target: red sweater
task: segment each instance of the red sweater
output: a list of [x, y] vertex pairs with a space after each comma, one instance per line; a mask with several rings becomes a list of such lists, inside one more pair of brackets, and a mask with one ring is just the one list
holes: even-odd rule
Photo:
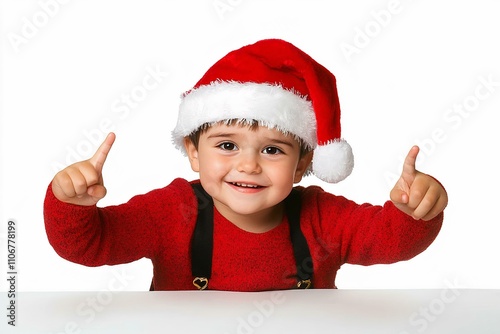
[[[49, 241], [57, 253], [67, 260], [88, 266], [112, 265], [131, 262], [145, 257], [151, 259], [153, 264], [155, 290], [184, 290], [195, 289], [192, 283], [190, 252], [190, 243], [196, 221], [197, 201], [190, 183], [183, 179], [176, 179], [170, 185], [133, 198], [125, 204], [101, 208], [78, 206], [61, 202], [55, 198], [49, 185], [44, 206], [45, 225]], [[365, 265], [391, 263], [412, 258], [427, 248], [435, 238], [440, 230], [443, 218], [442, 213], [430, 221], [417, 221], [401, 212], [389, 201], [383, 206], [359, 205], [343, 197], [332, 195], [315, 186], [298, 187], [302, 194], [301, 228], [309, 246], [313, 262], [313, 287], [318, 288], [335, 288], [336, 271], [345, 263]], [[214, 240], [212, 274], [209, 287], [215, 290], [244, 291], [256, 291], [293, 288], [296, 283], [296, 268], [286, 216], [279, 226], [265, 233], [257, 234], [243, 231], [227, 220], [214, 208]]]

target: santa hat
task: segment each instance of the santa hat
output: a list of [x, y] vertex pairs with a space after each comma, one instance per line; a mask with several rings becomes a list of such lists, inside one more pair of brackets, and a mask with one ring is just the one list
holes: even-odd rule
[[183, 94], [179, 109], [178, 122], [172, 134], [174, 145], [184, 152], [183, 139], [199, 129], [202, 125], [227, 120], [240, 119], [242, 122], [256, 120], [259, 124], [291, 134], [299, 138], [314, 152], [311, 170], [314, 175], [327, 182], [336, 183], [346, 178], [352, 172], [354, 161], [350, 145], [341, 138], [340, 108], [334, 75], [308, 55], [290, 43], [277, 39], [262, 40], [229, 53], [212, 66], [191, 90]]

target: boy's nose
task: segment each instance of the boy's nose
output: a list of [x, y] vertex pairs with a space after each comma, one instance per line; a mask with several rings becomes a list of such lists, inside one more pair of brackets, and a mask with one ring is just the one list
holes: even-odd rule
[[250, 153], [251, 152], [248, 152], [240, 154], [237, 164], [237, 168], [238, 172], [241, 172], [249, 174], [257, 174], [262, 172], [262, 170], [258, 160], [258, 154]]

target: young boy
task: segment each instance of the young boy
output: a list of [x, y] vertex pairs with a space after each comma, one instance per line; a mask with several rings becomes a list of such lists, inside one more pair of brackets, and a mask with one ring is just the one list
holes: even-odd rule
[[379, 263], [391, 263], [412, 258], [427, 248], [439, 233], [447, 200], [446, 190], [435, 179], [414, 169], [419, 147], [413, 147], [406, 158], [402, 174], [390, 194], [391, 199], [382, 206], [359, 205], [342, 197], [325, 192], [319, 187], [293, 187], [305, 175], [311, 173], [328, 182], [339, 182], [350, 174], [353, 167], [353, 156], [350, 146], [340, 136], [340, 113], [335, 78], [329, 71], [293, 45], [281, 40], [263, 40], [229, 53], [210, 68], [194, 88], [183, 95], [177, 124], [173, 132], [173, 143], [188, 156], [192, 169], [199, 174], [199, 181], [174, 180], [170, 185], [133, 198], [125, 204], [98, 208], [95, 204], [107, 194], [103, 184], [102, 169], [115, 138], [111, 132], [91, 159], [73, 164], [57, 174], [48, 188], [44, 208], [47, 235], [56, 252], [68, 260], [89, 266], [111, 265], [130, 262], [146, 257], [152, 260], [154, 269], [152, 290], [206, 289], [244, 291], [301, 288], [335, 288], [336, 271], [345, 263], [367, 265]]

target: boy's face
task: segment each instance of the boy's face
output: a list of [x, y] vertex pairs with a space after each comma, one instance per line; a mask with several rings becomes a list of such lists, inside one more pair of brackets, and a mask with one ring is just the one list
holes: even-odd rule
[[253, 129], [243, 125], [234, 125], [216, 124], [200, 134], [198, 149], [189, 139], [185, 140], [186, 150], [193, 170], [199, 173], [201, 183], [204, 188], [213, 198], [214, 204], [220, 213], [231, 221], [241, 215], [270, 214], [276, 213], [275, 209], [286, 198], [294, 184], [300, 181], [312, 158], [312, 152], [300, 157], [300, 145], [292, 136], [288, 136], [277, 130], [259, 126]]

